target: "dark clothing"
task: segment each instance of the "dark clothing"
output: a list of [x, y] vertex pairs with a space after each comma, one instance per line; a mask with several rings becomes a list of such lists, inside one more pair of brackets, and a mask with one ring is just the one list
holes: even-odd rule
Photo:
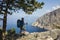
[[20, 28], [21, 32], [23, 29], [25, 32], [24, 26], [23, 28], [24, 24], [24, 20], [17, 20], [17, 27]]
[[17, 27], [21, 27], [24, 26], [24, 21], [20, 20], [17, 20]]
[[20, 21], [20, 26], [24, 26], [24, 21]]
[[21, 22], [20, 24], [20, 20], [17, 20], [17, 26], [19, 29]]

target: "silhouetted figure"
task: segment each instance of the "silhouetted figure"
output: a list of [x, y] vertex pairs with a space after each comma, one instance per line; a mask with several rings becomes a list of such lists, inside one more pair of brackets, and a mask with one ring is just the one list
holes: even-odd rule
[[21, 31], [20, 30], [20, 34], [21, 32], [26, 30], [25, 29], [23, 26], [24, 26], [24, 18], [20, 19], [22, 20], [18, 19], [17, 22], [17, 27], [19, 27]]

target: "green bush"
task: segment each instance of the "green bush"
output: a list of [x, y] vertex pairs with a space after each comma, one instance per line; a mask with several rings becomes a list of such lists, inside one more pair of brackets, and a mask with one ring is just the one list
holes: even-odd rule
[[11, 28], [13, 29], [7, 30], [8, 35], [12, 35], [16, 33], [15, 30], [15, 28]]

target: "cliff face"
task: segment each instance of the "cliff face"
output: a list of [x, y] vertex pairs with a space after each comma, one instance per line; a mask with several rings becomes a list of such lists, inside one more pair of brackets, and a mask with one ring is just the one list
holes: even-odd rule
[[55, 29], [53, 30], [44, 32], [40, 32], [30, 33], [29, 34], [16, 39], [17, 40], [60, 40], [60, 29]]
[[60, 8], [51, 12], [47, 13], [41, 17], [36, 20], [37, 21], [32, 24], [32, 25], [38, 27], [47, 29], [52, 30], [50, 29], [60, 28]]

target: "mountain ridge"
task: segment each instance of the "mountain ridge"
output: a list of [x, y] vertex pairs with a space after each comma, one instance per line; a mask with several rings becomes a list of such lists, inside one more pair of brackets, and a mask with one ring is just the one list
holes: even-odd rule
[[58, 9], [57, 9], [48, 13], [45, 14], [37, 19], [36, 22], [35, 21], [32, 25], [36, 27], [44, 28], [49, 30], [57, 28], [60, 28], [60, 8]]

